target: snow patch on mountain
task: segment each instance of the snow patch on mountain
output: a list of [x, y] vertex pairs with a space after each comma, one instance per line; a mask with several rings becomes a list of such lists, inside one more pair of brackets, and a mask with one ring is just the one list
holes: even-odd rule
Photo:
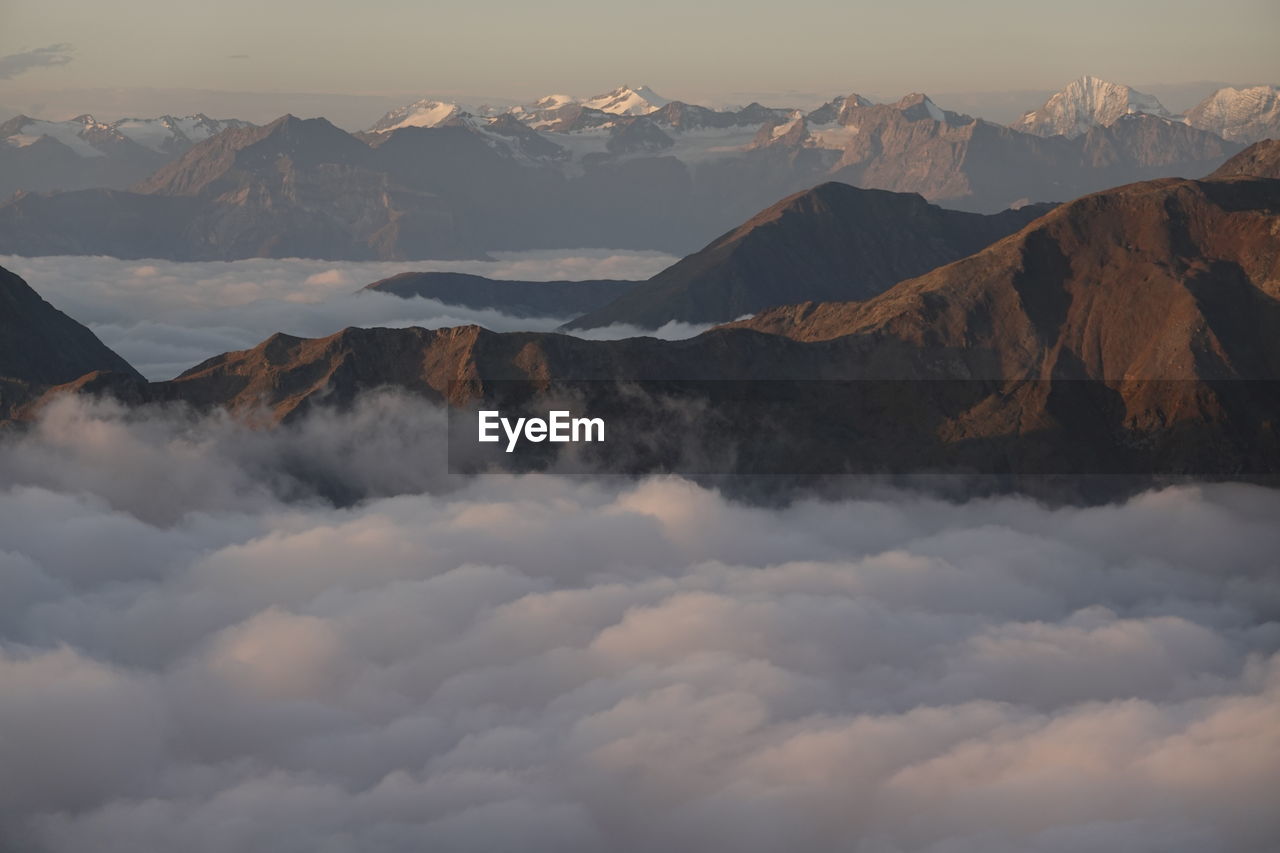
[[782, 122], [773, 127], [771, 134], [771, 138], [776, 139], [785, 135], [795, 129], [797, 125], [803, 122], [803, 114], [798, 112], [788, 121]]

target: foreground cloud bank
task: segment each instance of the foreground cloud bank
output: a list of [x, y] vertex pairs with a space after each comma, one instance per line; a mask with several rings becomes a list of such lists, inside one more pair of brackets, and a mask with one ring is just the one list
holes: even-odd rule
[[[847, 850], [860, 852], [1261, 851], [1273, 848], [1280, 747], [1280, 493], [1247, 486], [1192, 486], [1153, 491], [1117, 506], [1049, 509], [1019, 497], [948, 503], [913, 494], [759, 509], [680, 479], [445, 478], [421, 435], [440, 415], [419, 402], [379, 396], [351, 416], [325, 415], [274, 434], [247, 433], [226, 420], [134, 413], [64, 400], [29, 435], [0, 443], [0, 826], [0, 848], [45, 851]], [[341, 509], [321, 499], [325, 491], [370, 497]]]

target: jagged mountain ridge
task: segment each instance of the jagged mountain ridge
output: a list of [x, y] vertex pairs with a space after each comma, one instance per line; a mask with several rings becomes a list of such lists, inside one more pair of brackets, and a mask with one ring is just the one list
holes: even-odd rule
[[249, 122], [233, 119], [213, 119], [201, 113], [185, 116], [162, 115], [154, 118], [123, 118], [108, 122], [99, 121], [87, 113], [65, 121], [47, 121], [20, 115], [0, 124], [0, 137], [12, 147], [25, 147], [44, 135], [58, 141], [84, 157], [107, 156], [112, 145], [127, 140], [159, 153], [179, 154], [196, 144], [227, 129], [252, 126]]
[[202, 114], [180, 117], [166, 115], [155, 118], [124, 118], [111, 122], [102, 122], [87, 114], [67, 121], [46, 121], [20, 115], [0, 124], [0, 198], [5, 198], [18, 190], [36, 191], [73, 189], [91, 187], [123, 188], [143, 178], [200, 142], [228, 129], [251, 126], [236, 119], [212, 119]]

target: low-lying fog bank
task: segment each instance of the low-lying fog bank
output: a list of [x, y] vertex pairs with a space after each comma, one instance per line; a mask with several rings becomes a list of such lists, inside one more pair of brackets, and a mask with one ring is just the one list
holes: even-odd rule
[[[949, 853], [1104, 851], [1270, 851], [1280, 827], [1272, 802], [1280, 777], [1280, 492], [1243, 485], [1185, 486], [1148, 492], [1118, 505], [1050, 508], [1019, 496], [950, 502], [912, 493], [758, 508], [678, 478], [443, 477], [442, 450], [422, 443], [440, 413], [421, 403], [379, 395], [345, 416], [324, 412], [278, 432], [250, 432], [227, 420], [61, 400], [29, 431], [0, 441], [0, 849], [36, 851], [487, 851], [830, 850]], [[337, 509], [315, 489], [375, 496]]]
[[[257, 259], [229, 262], [130, 261], [113, 258], [72, 256], [34, 257], [0, 256], [0, 264], [25, 279], [46, 300], [88, 327], [150, 380], [166, 380], [218, 353], [250, 348], [277, 331], [303, 337], [326, 336], [349, 326], [420, 326], [431, 328], [475, 323], [496, 331], [551, 331], [572, 317], [531, 318], [447, 305], [428, 299], [403, 299], [384, 293], [356, 292], [367, 284], [405, 271], [451, 271], [526, 281], [648, 278], [677, 259], [659, 252], [572, 250], [502, 253], [493, 261], [346, 262], [300, 259]], [[676, 324], [661, 333], [666, 337], [684, 337], [702, 329]], [[620, 337], [645, 331], [621, 327], [596, 333], [596, 337]]]

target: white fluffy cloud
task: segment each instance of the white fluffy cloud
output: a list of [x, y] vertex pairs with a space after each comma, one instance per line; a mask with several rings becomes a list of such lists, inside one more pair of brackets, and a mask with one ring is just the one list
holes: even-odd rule
[[530, 280], [639, 279], [651, 276], [676, 260], [662, 253], [582, 250], [567, 252], [540, 251], [501, 254], [496, 261], [344, 262], [298, 259], [257, 259], [229, 262], [183, 263], [156, 260], [132, 261], [99, 257], [0, 257], [0, 264], [21, 276], [48, 301], [85, 325], [150, 379], [167, 379], [215, 354], [252, 347], [277, 331], [309, 338], [328, 335], [350, 326], [419, 326], [433, 328], [475, 323], [497, 331], [550, 331], [571, 317], [517, 318], [496, 311], [467, 309], [424, 299], [403, 299], [387, 294], [357, 291], [372, 282], [401, 272], [435, 270], [464, 272], [502, 279]]
[[[1019, 497], [950, 502], [908, 494], [758, 508], [681, 479], [443, 477], [431, 440], [440, 416], [418, 401], [380, 396], [350, 416], [324, 415], [274, 433], [252, 433], [224, 420], [145, 415], [64, 400], [30, 433], [0, 446], [0, 849], [43, 851], [457, 851], [846, 850], [864, 853], [1271, 851], [1280, 828], [1272, 803], [1280, 778], [1280, 493], [1247, 485], [1188, 486], [1152, 491], [1115, 506], [1050, 508]], [[339, 507], [320, 499], [327, 492], [365, 499]]]

